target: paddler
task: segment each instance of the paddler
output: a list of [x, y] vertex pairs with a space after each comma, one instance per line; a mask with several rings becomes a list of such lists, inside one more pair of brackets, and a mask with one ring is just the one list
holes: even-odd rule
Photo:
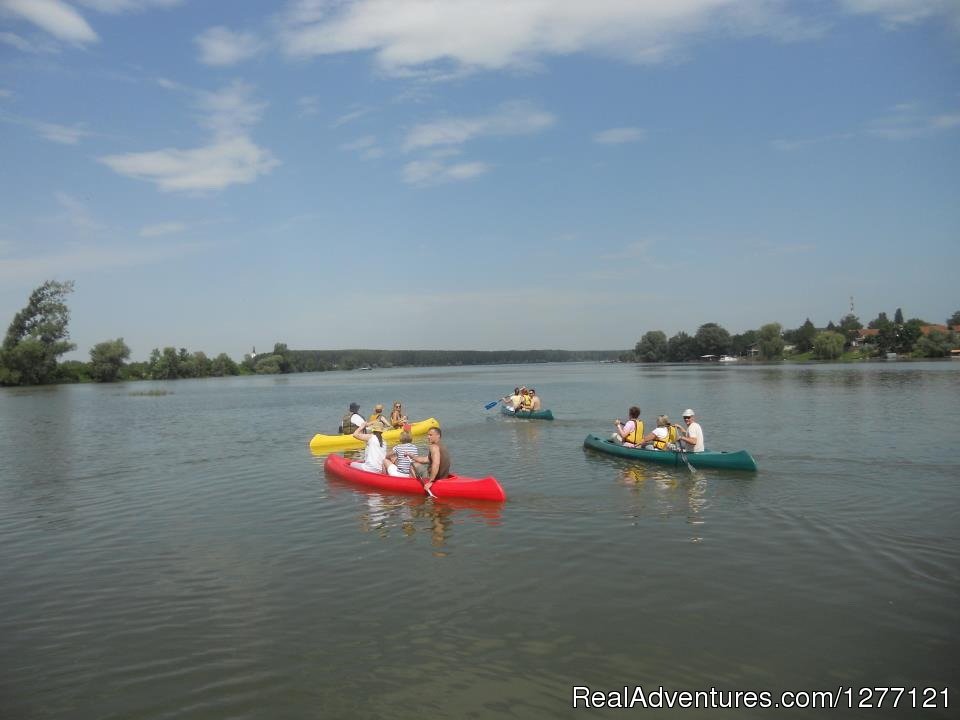
[[411, 458], [411, 469], [413, 473], [423, 484], [424, 489], [429, 496], [435, 497], [430, 488], [435, 481], [448, 477], [450, 473], [450, 455], [445, 445], [441, 442], [442, 434], [440, 428], [434, 427], [427, 432], [428, 448], [428, 456], [415, 456]]
[[641, 409], [637, 406], [631, 406], [628, 411], [628, 419], [626, 423], [623, 422], [618, 418], [615, 423], [616, 431], [611, 438], [615, 443], [628, 447], [639, 447], [643, 436], [643, 423], [640, 419]]
[[350, 435], [365, 423], [364, 418], [359, 414], [360, 406], [357, 402], [350, 402], [348, 413], [343, 416], [340, 426], [340, 434]]

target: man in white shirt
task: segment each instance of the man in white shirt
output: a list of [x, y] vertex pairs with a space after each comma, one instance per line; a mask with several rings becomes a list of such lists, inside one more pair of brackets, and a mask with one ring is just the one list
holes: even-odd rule
[[695, 421], [695, 414], [693, 410], [688, 408], [683, 414], [683, 419], [686, 425], [686, 429], [680, 428], [681, 432], [678, 441], [684, 443], [684, 445], [689, 452], [699, 453], [704, 451], [705, 447], [703, 432], [699, 423]]
[[366, 422], [364, 418], [359, 413], [360, 405], [355, 402], [351, 402], [349, 408], [349, 412], [342, 419], [340, 427], [341, 434], [352, 434], [355, 430], [364, 426]]

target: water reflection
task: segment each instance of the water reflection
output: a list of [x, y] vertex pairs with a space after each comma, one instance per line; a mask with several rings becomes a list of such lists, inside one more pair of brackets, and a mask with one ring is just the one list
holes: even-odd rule
[[630, 516], [637, 519], [652, 509], [659, 517], [668, 518], [684, 513], [687, 523], [692, 526], [693, 534], [690, 538], [691, 542], [699, 543], [704, 539], [701, 535], [705, 523], [704, 512], [709, 504], [706, 496], [707, 484], [707, 477], [701, 472], [689, 473], [656, 466], [633, 465], [619, 469], [618, 478], [620, 484], [630, 487], [633, 492], [633, 499]]
[[357, 517], [360, 530], [385, 540], [399, 534], [407, 539], [418, 535], [427, 536], [436, 556], [445, 556], [456, 524], [455, 517], [459, 521], [474, 519], [491, 526], [500, 524], [502, 504], [457, 498], [431, 499], [424, 496], [394, 495], [356, 485], [329, 475], [328, 482], [335, 495], [340, 492], [363, 496], [363, 505]]

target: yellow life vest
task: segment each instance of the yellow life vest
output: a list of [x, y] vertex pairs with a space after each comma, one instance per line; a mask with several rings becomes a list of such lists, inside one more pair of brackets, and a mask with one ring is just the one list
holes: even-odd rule
[[522, 410], [531, 410], [532, 406], [532, 396], [524, 394], [526, 395], [521, 396], [521, 406], [520, 406]]
[[624, 443], [629, 443], [636, 446], [640, 446], [640, 441], [644, 434], [643, 429], [644, 427], [642, 419], [637, 418], [632, 421], [635, 423], [635, 429], [624, 438]]
[[655, 449], [660, 450], [666, 450], [669, 445], [676, 442], [678, 435], [676, 428], [671, 425], [667, 429], [667, 436], [666, 440], [655, 439], [652, 443]]

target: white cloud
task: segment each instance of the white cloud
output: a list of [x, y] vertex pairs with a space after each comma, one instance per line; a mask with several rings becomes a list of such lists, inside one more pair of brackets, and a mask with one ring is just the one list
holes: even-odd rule
[[450, 117], [415, 126], [408, 134], [404, 142], [404, 150], [445, 145], [458, 145], [480, 136], [496, 136], [530, 134], [538, 132], [552, 125], [555, 121], [554, 115], [538, 109], [530, 103], [520, 101], [505, 104], [489, 115], [472, 117]]
[[0, 99], [7, 99], [11, 97], [12, 97], [13, 93], [11, 91], [6, 89], [0, 88]]
[[102, 230], [104, 226], [98, 221], [94, 217], [85, 203], [74, 196], [63, 192], [58, 192], [53, 195], [60, 206], [65, 210], [67, 222], [76, 229], [87, 231], [98, 231]]
[[374, 53], [379, 66], [389, 73], [403, 74], [439, 63], [453, 64], [452, 77], [463, 71], [531, 67], [542, 57], [586, 53], [616, 57], [639, 63], [659, 62], [669, 56], [691, 34], [705, 32], [768, 34], [778, 37], [803, 35], [802, 19], [786, 17], [778, 0], [755, 0], [748, 7], [737, 0], [541, 0], [446, 0], [437, 3], [420, 0], [358, 0], [351, 2], [328, 2], [321, 0], [298, 0], [287, 7], [280, 37], [287, 54], [303, 57], [361, 51]]
[[217, 26], [208, 29], [196, 37], [195, 41], [200, 49], [200, 61], [207, 65], [218, 66], [224, 66], [233, 65], [247, 59], [254, 57], [265, 49], [265, 45], [256, 34], [247, 32], [235, 32], [223, 26]]
[[180, 257], [207, 249], [207, 245], [200, 243], [164, 244], [145, 246], [119, 246], [109, 247], [80, 245], [56, 254], [14, 258], [0, 258], [0, 279], [22, 281], [26, 278], [42, 278], [61, 275], [151, 264]]
[[487, 172], [490, 168], [489, 164], [481, 162], [445, 163], [441, 159], [432, 158], [423, 160], [412, 161], [406, 164], [403, 169], [403, 180], [408, 184], [419, 186], [435, 185], [455, 181], [471, 179]]
[[259, 122], [267, 103], [255, 101], [253, 97], [254, 87], [238, 80], [216, 92], [203, 92], [199, 94], [198, 106], [201, 112], [200, 123], [220, 135], [229, 135], [245, 133]]
[[930, 135], [935, 133], [952, 129], [960, 124], [960, 113], [952, 113], [937, 115], [929, 115], [913, 104], [905, 103], [893, 107], [884, 115], [867, 124], [866, 131], [868, 135], [888, 140], [906, 140]]
[[171, 7], [181, 4], [182, 0], [78, 0], [79, 4], [105, 14], [117, 14], [125, 12], [134, 12], [143, 11], [153, 7]]
[[171, 234], [182, 233], [186, 228], [186, 224], [179, 222], [166, 222], [143, 226], [138, 233], [140, 237], [158, 237]]
[[621, 144], [642, 141], [645, 137], [645, 130], [635, 127], [621, 127], [619, 128], [612, 128], [596, 133], [593, 137], [594, 142], [602, 144]]
[[220, 190], [230, 185], [250, 183], [280, 164], [270, 151], [256, 145], [249, 136], [249, 132], [259, 121], [266, 105], [252, 98], [253, 88], [245, 83], [235, 82], [216, 92], [199, 93], [198, 106], [201, 112], [200, 124], [212, 131], [212, 141], [207, 145], [187, 150], [168, 148], [161, 150], [110, 155], [98, 159], [119, 174], [155, 183], [163, 191], [188, 191]]
[[58, 49], [55, 42], [39, 42], [32, 40], [28, 40], [14, 33], [8, 32], [0, 32], [0, 42], [23, 52], [31, 53], [35, 54], [56, 52]]
[[253, 182], [260, 175], [268, 173], [280, 163], [269, 151], [255, 145], [247, 136], [218, 139], [209, 145], [189, 150], [172, 149], [105, 156], [99, 160], [119, 174], [153, 182], [163, 191], [192, 191], [219, 190], [234, 184], [245, 184]]
[[960, 20], [960, 4], [953, 0], [840, 0], [841, 6], [848, 12], [855, 14], [870, 14], [879, 16], [884, 22], [891, 26], [915, 24], [941, 15], [950, 17], [955, 21]]
[[332, 127], [336, 128], [354, 121], [372, 112], [372, 108], [360, 108], [344, 114], [335, 119], [331, 126]]
[[347, 143], [341, 144], [340, 149], [348, 151], [354, 151], [368, 149], [376, 144], [376, 136], [368, 135]]
[[306, 116], [315, 115], [320, 112], [320, 98], [317, 96], [303, 96], [297, 99], [297, 104], [300, 109], [300, 116]]
[[98, 41], [98, 36], [84, 18], [73, 7], [59, 0], [0, 0], [0, 9], [5, 11], [31, 23], [61, 40], [80, 44]]
[[78, 126], [67, 126], [51, 123], [38, 122], [35, 125], [37, 131], [45, 138], [56, 143], [72, 145], [78, 143], [80, 139], [92, 134]]

